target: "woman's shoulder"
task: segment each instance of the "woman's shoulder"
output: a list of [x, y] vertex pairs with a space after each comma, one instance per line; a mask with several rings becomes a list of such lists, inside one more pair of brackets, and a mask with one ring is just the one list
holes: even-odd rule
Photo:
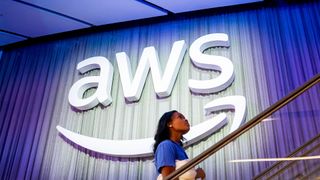
[[163, 141], [158, 145], [161, 146], [159, 145], [164, 146], [170, 146], [174, 145], [174, 141], [173, 143], [172, 141], [168, 139]]
[[177, 149], [182, 148], [180, 147], [182, 146], [177, 143], [169, 139], [162, 141], [158, 146], [158, 147], [163, 148], [168, 148]]
[[178, 147], [176, 146], [180, 146], [178, 144], [168, 139], [163, 141], [158, 145], [158, 147], [163, 148], [171, 148], [175, 149]]
[[165, 140], [163, 141], [159, 144], [157, 148], [156, 153], [157, 155], [160, 151], [161, 153], [163, 152], [167, 152], [165, 153], [171, 152], [175, 152], [176, 147], [175, 147], [174, 143], [170, 140]]

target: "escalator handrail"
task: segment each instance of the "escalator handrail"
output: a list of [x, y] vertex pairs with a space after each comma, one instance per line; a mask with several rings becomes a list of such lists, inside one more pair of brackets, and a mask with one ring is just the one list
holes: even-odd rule
[[181, 167], [173, 172], [171, 174], [164, 178], [164, 180], [177, 178], [181, 175], [197, 165], [216, 152], [246, 132], [266, 118], [290, 102], [297, 97], [310, 88], [314, 85], [320, 82], [320, 74], [317, 74], [312, 78], [308, 81], [285, 97], [278, 101], [262, 112], [233, 132], [222, 139], [215, 144], [210, 147]]
[[[287, 157], [294, 157], [308, 146], [309, 146], [315, 142], [320, 138], [320, 134], [318, 134], [306, 143], [301, 146], [288, 155]], [[270, 167], [266, 169], [258, 175], [253, 178], [254, 180], [258, 179], [262, 179], [262, 177], [269, 173], [274, 169], [279, 166], [283, 163], [284, 163], [284, 161], [281, 161], [277, 162]], [[305, 153], [302, 155], [299, 156], [305, 156], [303, 155], [308, 154], [310, 153]]]

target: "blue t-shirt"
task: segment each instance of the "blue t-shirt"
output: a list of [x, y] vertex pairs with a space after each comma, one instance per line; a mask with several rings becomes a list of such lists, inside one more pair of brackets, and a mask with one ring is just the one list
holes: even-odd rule
[[158, 146], [155, 153], [155, 165], [158, 172], [161, 173], [161, 168], [165, 166], [169, 166], [174, 167], [176, 166], [175, 161], [178, 160], [183, 160], [188, 159], [188, 157], [184, 150], [182, 146], [181, 146], [177, 143], [170, 140], [163, 140]]

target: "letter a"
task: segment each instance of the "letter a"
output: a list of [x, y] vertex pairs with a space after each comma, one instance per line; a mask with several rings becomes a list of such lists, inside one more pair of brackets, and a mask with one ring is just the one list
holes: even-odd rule
[[[100, 76], [95, 76], [85, 77], [77, 81], [71, 88], [69, 92], [69, 97], [68, 95], [69, 102], [72, 106], [80, 110], [86, 110], [94, 107], [100, 103], [106, 106], [110, 104], [112, 101], [111, 95], [110, 95], [113, 77], [113, 67], [111, 63], [105, 57], [98, 56], [92, 57], [84, 60], [80, 62], [77, 66], [77, 70], [82, 74], [94, 69], [100, 68]], [[93, 87], [96, 87], [96, 92], [89, 97], [83, 98], [84, 92]]]

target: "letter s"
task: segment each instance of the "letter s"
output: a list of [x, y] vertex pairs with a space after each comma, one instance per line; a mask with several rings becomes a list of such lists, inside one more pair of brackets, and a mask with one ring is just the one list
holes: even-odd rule
[[216, 70], [221, 72], [219, 76], [213, 79], [207, 80], [199, 80], [189, 79], [188, 85], [191, 91], [195, 93], [211, 93], [218, 92], [230, 86], [234, 79], [234, 70], [232, 62], [227, 58], [222, 56], [210, 55], [202, 53], [204, 50], [210, 47], [220, 46], [227, 47], [229, 46], [228, 39], [228, 35], [223, 33], [212, 33], [214, 34], [209, 34], [201, 37], [195, 40], [190, 47], [190, 52], [189, 52], [191, 59], [195, 66], [203, 69]]

